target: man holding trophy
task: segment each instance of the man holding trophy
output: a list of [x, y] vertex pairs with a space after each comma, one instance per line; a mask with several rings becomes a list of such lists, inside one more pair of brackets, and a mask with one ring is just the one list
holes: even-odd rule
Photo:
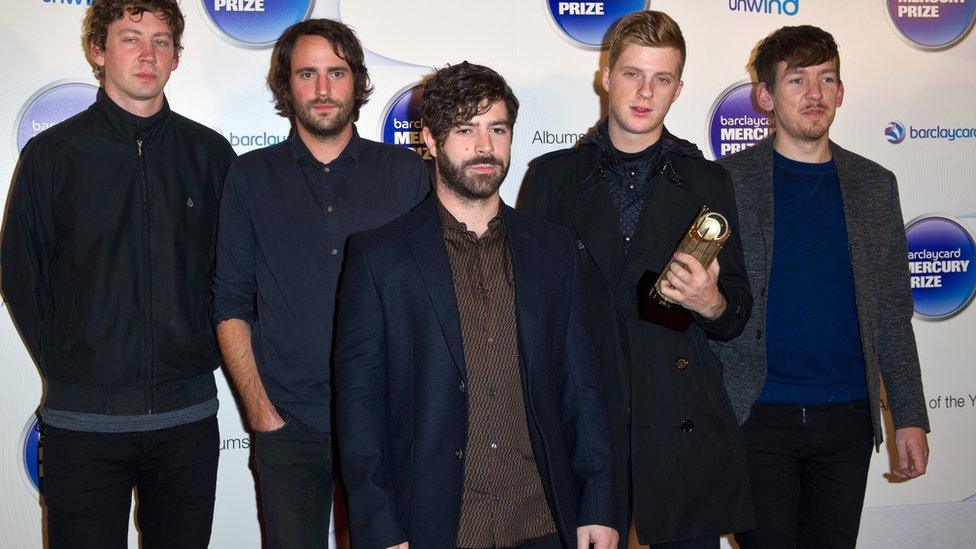
[[707, 339], [729, 340], [740, 334], [749, 317], [752, 300], [745, 272], [732, 185], [723, 168], [704, 159], [696, 146], [670, 134], [664, 127], [664, 118], [680, 92], [686, 45], [677, 24], [663, 12], [643, 11], [624, 17], [612, 31], [608, 66], [601, 80], [609, 96], [609, 116], [575, 148], [551, 153], [534, 160], [521, 193], [520, 208], [531, 214], [572, 228], [585, 258], [584, 273], [588, 326], [604, 369], [615, 454], [616, 529], [621, 532], [621, 547], [625, 547], [632, 515], [639, 541], [657, 548], [718, 548], [720, 534], [750, 529], [753, 521], [745, 457], [738, 427], [723, 384], [722, 365], [709, 348]]

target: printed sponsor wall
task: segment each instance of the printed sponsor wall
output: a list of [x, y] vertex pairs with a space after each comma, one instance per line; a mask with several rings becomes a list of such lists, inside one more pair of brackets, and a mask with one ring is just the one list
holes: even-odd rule
[[[976, 341], [972, 336], [976, 311], [970, 306], [976, 287], [976, 193], [973, 179], [976, 168], [976, 41], [971, 31], [976, 14], [976, 0], [614, 0], [583, 2], [544, 0], [430, 0], [411, 2], [372, 0], [182, 0], [187, 22], [184, 57], [167, 88], [172, 109], [219, 130], [239, 153], [287, 139], [289, 123], [275, 115], [264, 82], [273, 41], [287, 25], [307, 17], [338, 18], [354, 27], [364, 44], [375, 90], [357, 125], [362, 136], [408, 147], [429, 158], [419, 134], [419, 81], [435, 67], [465, 59], [491, 66], [506, 76], [523, 104], [515, 130], [512, 167], [501, 194], [513, 205], [528, 161], [545, 152], [574, 145], [606, 110], [598, 75], [607, 58], [601, 44], [612, 23], [624, 14], [649, 6], [669, 12], [682, 26], [689, 46], [683, 91], [667, 118], [670, 131], [695, 142], [712, 159], [750, 146], [771, 131], [771, 119], [755, 108], [746, 65], [756, 42], [778, 26], [809, 23], [829, 29], [840, 43], [846, 96], [831, 134], [836, 142], [886, 166], [898, 176], [909, 245], [909, 263], [916, 309], [915, 325], [932, 425], [930, 472], [920, 480], [898, 485], [885, 477], [891, 451], [873, 457], [859, 547], [970, 547], [976, 545], [976, 472], [971, 457], [976, 449]], [[10, 182], [19, 152], [31, 137], [91, 104], [97, 87], [80, 49], [80, 23], [89, 0], [22, 0], [6, 3], [0, 17], [0, 57], [6, 70], [0, 90], [0, 180]], [[0, 319], [0, 542], [5, 547], [42, 547], [41, 513], [37, 498], [37, 432], [34, 414], [41, 391], [41, 381], [7, 314]], [[260, 547], [253, 479], [248, 463], [250, 442], [223, 376], [219, 373], [221, 454], [213, 547]]]

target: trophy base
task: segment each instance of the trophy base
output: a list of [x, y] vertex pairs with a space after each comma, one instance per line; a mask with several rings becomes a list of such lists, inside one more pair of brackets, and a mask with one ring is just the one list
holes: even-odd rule
[[678, 305], [667, 301], [653, 288], [660, 274], [646, 269], [637, 285], [637, 293], [638, 315], [641, 320], [670, 329], [677, 332], [686, 332], [693, 321], [690, 311]]

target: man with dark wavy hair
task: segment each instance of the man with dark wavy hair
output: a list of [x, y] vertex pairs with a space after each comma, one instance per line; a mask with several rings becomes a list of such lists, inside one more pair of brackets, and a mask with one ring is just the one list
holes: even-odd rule
[[760, 42], [753, 61], [757, 104], [775, 117], [776, 131], [755, 146], [719, 161], [731, 174], [742, 219], [742, 242], [756, 306], [742, 338], [715, 347], [726, 366], [725, 383], [742, 427], [756, 517], [756, 530], [735, 535], [742, 549], [813, 547], [853, 548], [856, 544], [871, 454], [882, 443], [881, 382], [883, 378], [892, 419], [897, 459], [890, 472], [903, 481], [925, 474], [928, 460], [927, 432], [929, 425], [911, 319], [914, 313], [907, 258], [907, 246], [895, 175], [877, 164], [844, 149], [831, 140], [828, 132], [844, 96], [838, 47], [830, 33], [810, 25], [781, 27]]
[[591, 344], [583, 327], [576, 247], [569, 233], [556, 225], [535, 221], [502, 204], [498, 191], [508, 169], [518, 102], [503, 78], [490, 68], [464, 62], [438, 71], [426, 82], [422, 102], [423, 137], [437, 164], [435, 193], [413, 211], [384, 227], [352, 236], [340, 291], [336, 351], [337, 423], [353, 547], [368, 549], [403, 548], [489, 547], [615, 549], [618, 535], [612, 528], [611, 455], [605, 403]]
[[267, 545], [272, 548], [327, 548], [333, 486], [331, 430], [331, 360], [335, 295], [348, 234], [382, 225], [414, 207], [429, 192], [429, 177], [422, 158], [406, 148], [378, 143], [360, 137], [353, 123], [372, 91], [362, 49], [353, 31], [341, 22], [315, 18], [286, 28], [274, 48], [268, 79], [278, 113], [292, 121], [294, 129], [287, 141], [243, 155], [231, 167], [222, 197], [212, 315], [224, 360], [251, 429]]
[[47, 542], [51, 548], [126, 548], [133, 487], [138, 495], [137, 518], [144, 548], [205, 548], [210, 540], [218, 457], [217, 399], [213, 371], [220, 362], [207, 314], [219, 196], [225, 173], [234, 155], [227, 141], [215, 132], [170, 110], [163, 89], [180, 59], [183, 18], [176, 0], [96, 0], [86, 12], [83, 45], [101, 86], [94, 104], [83, 112], [37, 135], [23, 150], [15, 179], [2, 242], [3, 288], [8, 307], [45, 380], [45, 395], [39, 410], [42, 422], [43, 466], [41, 489], [46, 509]]

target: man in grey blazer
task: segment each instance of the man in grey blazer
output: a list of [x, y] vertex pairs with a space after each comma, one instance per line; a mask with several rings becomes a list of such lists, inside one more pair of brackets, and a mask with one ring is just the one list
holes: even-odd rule
[[712, 343], [726, 367], [725, 381], [735, 412], [743, 425], [757, 529], [735, 537], [742, 548], [855, 547], [872, 446], [881, 447], [880, 384], [883, 376], [894, 426], [898, 459], [891, 474], [905, 480], [924, 475], [928, 458], [927, 433], [929, 428], [911, 319], [913, 313], [904, 230], [895, 177], [890, 171], [831, 142], [827, 133], [844, 95], [836, 43], [830, 34], [813, 26], [781, 27], [760, 43], [754, 61], [758, 104], [775, 115], [776, 132], [751, 148], [720, 160], [733, 179], [740, 216], [741, 237], [755, 304], [744, 334], [730, 343]]

